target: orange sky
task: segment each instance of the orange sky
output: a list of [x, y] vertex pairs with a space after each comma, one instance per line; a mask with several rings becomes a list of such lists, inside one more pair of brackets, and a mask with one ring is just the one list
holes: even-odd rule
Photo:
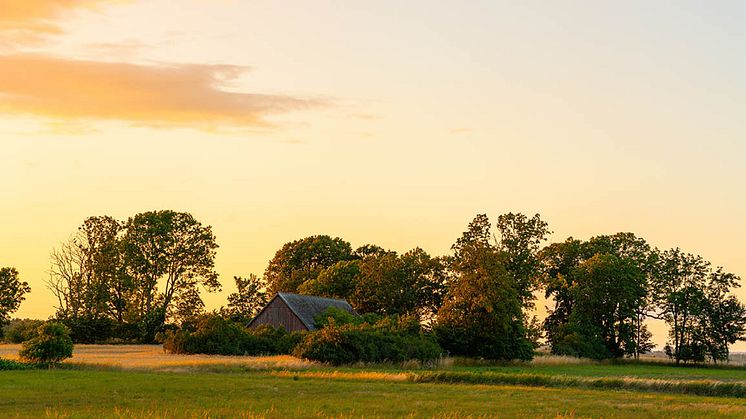
[[[746, 111], [745, 7], [738, 3], [707, 5], [683, 1], [674, 4], [571, 2], [402, 2], [166, 1], [0, 1], [0, 176], [4, 198], [0, 202], [0, 266], [15, 266], [34, 289], [16, 315], [43, 318], [53, 313], [53, 297], [45, 287], [50, 250], [69, 237], [86, 216], [106, 214], [122, 219], [139, 212], [156, 209], [187, 211], [214, 228], [220, 246], [216, 263], [226, 290], [206, 298], [210, 309], [223, 304], [233, 275], [261, 273], [276, 249], [287, 241], [313, 234], [339, 235], [357, 245], [373, 242], [402, 252], [419, 245], [434, 255], [444, 254], [476, 213], [540, 212], [555, 232], [551, 240], [632, 231], [660, 248], [679, 246], [742, 276], [746, 273], [741, 240], [746, 232], [746, 199], [743, 194]], [[665, 331], [656, 325], [656, 341], [663, 342]]]

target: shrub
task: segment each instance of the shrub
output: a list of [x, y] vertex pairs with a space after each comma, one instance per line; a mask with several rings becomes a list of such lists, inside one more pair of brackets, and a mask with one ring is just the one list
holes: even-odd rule
[[45, 322], [41, 320], [23, 319], [13, 319], [4, 329], [4, 340], [9, 343], [22, 343], [31, 339], [37, 335], [37, 329]]
[[392, 324], [383, 323], [391, 321], [385, 319], [374, 325], [367, 324], [355, 325], [351, 324], [336, 326], [333, 321], [320, 331], [308, 334], [300, 344], [294, 349], [294, 355], [311, 360], [337, 365], [359, 362], [401, 362], [412, 359], [427, 362], [437, 359], [443, 351], [432, 338], [420, 333], [394, 332], [386, 328]]
[[301, 333], [288, 333], [284, 328], [276, 329], [268, 325], [262, 326], [254, 330], [244, 328], [241, 324], [216, 315], [208, 315], [200, 318], [196, 323], [186, 325], [181, 330], [166, 332], [163, 341], [165, 350], [172, 353], [238, 355], [289, 354], [302, 338]]
[[68, 328], [71, 338], [74, 343], [83, 343], [88, 344], [104, 342], [114, 337], [115, 322], [111, 319], [100, 317], [86, 316], [75, 319], [61, 319], [58, 320]]
[[0, 371], [20, 370], [24, 370], [33, 368], [35, 366], [17, 361], [0, 358]]
[[56, 363], [72, 356], [73, 348], [73, 344], [66, 326], [57, 322], [47, 322], [38, 328], [38, 336], [24, 343], [22, 349], [19, 354], [21, 358], [32, 362], [47, 363]]

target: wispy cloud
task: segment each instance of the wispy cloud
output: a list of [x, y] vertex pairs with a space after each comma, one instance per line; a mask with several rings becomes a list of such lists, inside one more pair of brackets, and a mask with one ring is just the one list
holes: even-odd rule
[[0, 0], [0, 34], [7, 43], [11, 42], [25, 44], [39, 41], [47, 35], [54, 35], [62, 32], [57, 22], [76, 9], [95, 9], [102, 4], [111, 3], [122, 3], [122, 0]]
[[230, 83], [249, 69], [240, 66], [188, 64], [146, 65], [119, 62], [99, 62], [33, 54], [0, 55], [0, 111], [6, 114], [39, 116], [57, 120], [85, 120], [118, 121], [153, 127], [190, 127], [212, 131], [223, 127], [260, 127], [270, 125], [265, 118], [269, 115], [308, 108], [321, 104], [319, 100], [297, 98], [283, 95], [244, 93], [225, 90]]

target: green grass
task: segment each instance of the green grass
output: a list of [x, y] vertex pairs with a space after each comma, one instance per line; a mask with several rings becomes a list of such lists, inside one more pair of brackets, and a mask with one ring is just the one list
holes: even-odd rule
[[270, 417], [347, 416], [386, 417], [398, 416], [435, 417], [499, 416], [504, 417], [546, 417], [567, 416], [644, 417], [655, 416], [678, 417], [744, 417], [746, 413], [746, 399], [632, 392], [626, 391], [469, 384], [442, 384], [399, 382], [380, 380], [306, 378], [280, 377], [261, 372], [234, 374], [159, 373], [85, 370], [36, 370], [32, 371], [7, 371], [0, 374], [0, 417], [36, 417], [40, 416], [69, 417], [130, 417], [134, 416], [219, 417], [239, 417], [266, 416]]
[[480, 372], [493, 372], [523, 374], [559, 375], [590, 377], [619, 377], [632, 376], [640, 378], [645, 378], [666, 380], [671, 379], [703, 380], [746, 381], [746, 369], [742, 368], [685, 367], [679, 367], [669, 364], [641, 363], [618, 363], [558, 364], [518, 364], [512, 364], [489, 366], [453, 366], [452, 370], [457, 371]]

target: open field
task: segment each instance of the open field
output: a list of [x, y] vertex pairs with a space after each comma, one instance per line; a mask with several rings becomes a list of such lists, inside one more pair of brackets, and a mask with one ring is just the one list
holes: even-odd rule
[[739, 399], [612, 391], [504, 386], [441, 384], [416, 384], [407, 382], [365, 381], [337, 379], [277, 377], [264, 373], [230, 374], [158, 373], [119, 371], [54, 370], [50, 371], [13, 371], [0, 373], [0, 416], [107, 417], [145, 416], [150, 417], [306, 417], [310, 416], [423, 417], [558, 417], [600, 417], [745, 417], [746, 401]]
[[[658, 363], [610, 364], [559, 358], [539, 358], [531, 363], [468, 365], [464, 362], [446, 362], [434, 369], [419, 369], [408, 366], [370, 366], [331, 368], [285, 356], [265, 357], [236, 357], [165, 354], [158, 345], [139, 345], [111, 346], [77, 345], [74, 357], [57, 370], [0, 371], [0, 416], [113, 417], [293, 417], [304, 416], [381, 417], [402, 416], [425, 417], [634, 417], [746, 417], [746, 370], [738, 368], [680, 368]], [[0, 357], [15, 359], [19, 345], [0, 345]]]

